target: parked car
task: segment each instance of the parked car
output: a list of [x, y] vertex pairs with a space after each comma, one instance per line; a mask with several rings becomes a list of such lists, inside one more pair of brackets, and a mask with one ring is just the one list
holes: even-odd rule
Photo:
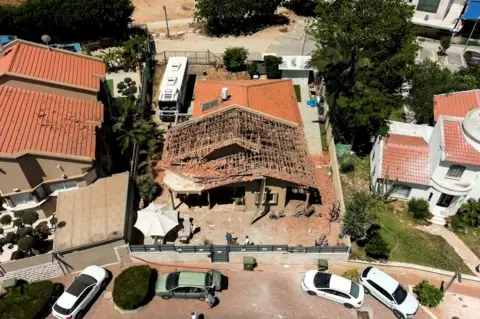
[[108, 274], [105, 269], [97, 266], [88, 266], [78, 275], [66, 290], [53, 305], [52, 312], [53, 316], [60, 319], [76, 319], [83, 318], [86, 309], [88, 305], [100, 290], [104, 289], [108, 283]]
[[470, 66], [479, 65], [480, 63], [480, 53], [475, 51], [466, 51], [463, 56], [464, 56], [466, 63]]
[[302, 289], [312, 296], [319, 296], [341, 304], [348, 308], [359, 308], [363, 305], [364, 297], [364, 290], [362, 286], [352, 281], [342, 277], [325, 272], [311, 270], [302, 275], [301, 284]]
[[216, 270], [210, 270], [207, 272], [193, 272], [187, 271], [167, 273], [159, 276], [156, 283], [155, 290], [156, 295], [161, 297], [164, 299], [176, 298], [193, 299], [198, 299], [204, 302], [207, 292], [220, 291], [222, 286], [221, 278], [222, 278], [220, 271]]
[[359, 281], [364, 287], [365, 293], [370, 294], [391, 309], [396, 317], [400, 319], [413, 318], [419, 308], [419, 304], [416, 298], [411, 294], [397, 281], [382, 271], [374, 267], [367, 267], [362, 272]]

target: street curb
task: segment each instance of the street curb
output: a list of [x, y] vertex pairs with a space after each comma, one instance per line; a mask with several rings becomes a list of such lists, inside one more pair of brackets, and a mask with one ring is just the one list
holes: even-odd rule
[[[411, 269], [424, 271], [436, 274], [447, 276], [453, 276], [456, 272], [447, 271], [439, 269], [421, 266], [412, 264], [396, 262], [383, 263], [369, 262], [358, 260], [349, 260], [346, 262], [351, 263], [379, 266], [391, 267]], [[476, 282], [480, 282], [480, 278], [475, 276], [462, 274], [462, 280], [467, 280]]]

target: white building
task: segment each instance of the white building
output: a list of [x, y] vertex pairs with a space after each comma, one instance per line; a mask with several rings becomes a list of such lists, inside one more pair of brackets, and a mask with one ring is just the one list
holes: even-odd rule
[[458, 32], [462, 26], [462, 21], [459, 20], [465, 6], [466, 0], [405, 0], [415, 6], [415, 12], [412, 21], [414, 24], [434, 29], [446, 30], [450, 32]]
[[314, 67], [310, 66], [311, 56], [282, 56], [282, 62], [279, 66], [279, 68], [282, 72], [282, 79], [292, 79], [294, 85], [299, 85], [303, 84], [307, 85], [309, 84], [309, 80], [313, 75]]
[[370, 155], [372, 185], [376, 186], [387, 178], [395, 184], [392, 197], [403, 199], [423, 198], [429, 202], [431, 212], [434, 216], [431, 221], [436, 224], [445, 225], [445, 218], [455, 214], [462, 203], [471, 198], [480, 199], [480, 90], [474, 90], [434, 96], [434, 118], [436, 123], [434, 127], [396, 122], [391, 122], [389, 135], [385, 137], [377, 137]]

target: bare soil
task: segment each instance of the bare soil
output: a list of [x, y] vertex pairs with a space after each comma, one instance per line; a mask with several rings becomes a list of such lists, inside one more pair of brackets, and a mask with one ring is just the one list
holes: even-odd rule
[[[168, 19], [174, 19], [189, 18], [192, 16], [195, 5], [195, 0], [132, 0], [135, 7], [135, 10], [133, 14], [133, 19], [138, 23], [143, 23], [159, 21], [165, 21], [163, 6], [166, 6]], [[0, 0], [1, 2], [6, 0]]]

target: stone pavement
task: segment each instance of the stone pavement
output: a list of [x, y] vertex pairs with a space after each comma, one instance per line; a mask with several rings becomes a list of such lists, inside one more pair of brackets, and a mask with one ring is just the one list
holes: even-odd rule
[[[450, 48], [447, 51], [447, 55], [443, 61], [439, 61], [437, 53], [441, 42], [428, 39], [421, 43], [422, 49], [418, 53], [417, 57], [417, 61], [422, 61], [427, 58], [434, 61], [438, 61], [440, 64], [445, 66], [452, 71], [456, 71], [460, 68], [466, 66], [466, 64], [462, 56], [464, 47], [465, 46], [452, 44]], [[478, 50], [478, 48], [474, 47], [469, 47], [468, 50]]]
[[31, 282], [61, 276], [64, 274], [60, 265], [56, 260], [54, 262], [42, 264], [41, 265], [25, 268], [15, 271], [8, 272], [5, 276], [1, 277], [0, 278], [1, 281], [6, 280], [11, 278], [22, 279], [28, 282]]
[[421, 227], [421, 230], [426, 231], [435, 235], [438, 235], [444, 238], [450, 246], [452, 246], [465, 263], [471, 270], [475, 275], [479, 275], [475, 268], [476, 266], [480, 265], [480, 260], [469, 248], [457, 235], [449, 230], [442, 226], [431, 224], [433, 225]]
[[318, 119], [318, 108], [316, 107], [312, 108], [305, 103], [309, 100], [309, 90], [307, 85], [300, 85], [301, 100], [298, 104], [304, 127], [304, 131], [308, 146], [309, 151], [311, 155], [322, 154], [322, 146], [320, 133], [320, 129]]

